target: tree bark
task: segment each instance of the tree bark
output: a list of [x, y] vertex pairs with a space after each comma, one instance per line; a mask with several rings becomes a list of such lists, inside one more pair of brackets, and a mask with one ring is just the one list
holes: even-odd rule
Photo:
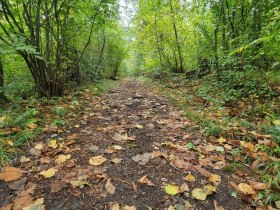
[[182, 73], [184, 72], [183, 63], [183, 58], [182, 54], [181, 47], [179, 40], [178, 32], [175, 18], [174, 9], [172, 4], [172, 0], [169, 1], [169, 2], [171, 14], [172, 19], [172, 23], [175, 37], [176, 45], [177, 50], [179, 59], [179, 66], [180, 64], [179, 69], [177, 64], [176, 63], [176, 68], [175, 73]]
[[3, 105], [7, 102], [8, 102], [8, 100], [5, 95], [4, 86], [4, 73], [2, 59], [0, 54], [0, 104]]

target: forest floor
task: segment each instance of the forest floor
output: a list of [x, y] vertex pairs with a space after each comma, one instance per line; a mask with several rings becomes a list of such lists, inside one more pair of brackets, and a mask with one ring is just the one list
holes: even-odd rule
[[[223, 169], [227, 164], [227, 158], [231, 156], [230, 149], [240, 142], [226, 141], [222, 138], [207, 140], [199, 133], [194, 133], [190, 131], [196, 125], [185, 117], [181, 111], [152, 89], [136, 80], [129, 79], [118, 82], [116, 87], [96, 100], [93, 98], [88, 101], [90, 108], [81, 112], [79, 122], [66, 131], [60, 132], [48, 130], [42, 134], [31, 144], [25, 147], [26, 155], [16, 158], [13, 166], [7, 167], [0, 174], [0, 210], [15, 209], [102, 209], [110, 209], [114, 210], [123, 209], [166, 209], [170, 210], [197, 209], [206, 210], [210, 209], [221, 210], [250, 209], [249, 204], [243, 200], [249, 201], [256, 197], [257, 191], [263, 188], [263, 184], [258, 182], [253, 171], [246, 171], [246, 176], [240, 176], [242, 171], [227, 171]], [[269, 207], [260, 207], [257, 209], [269, 209]]]

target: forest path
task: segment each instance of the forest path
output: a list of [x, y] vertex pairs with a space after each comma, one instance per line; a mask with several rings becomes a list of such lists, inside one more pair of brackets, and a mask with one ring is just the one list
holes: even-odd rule
[[[196, 125], [181, 115], [184, 113], [170, 104], [164, 97], [160, 96], [148, 87], [135, 80], [125, 80], [118, 83], [116, 88], [103, 96], [97, 101], [93, 102], [91, 110], [86, 111], [80, 125], [73, 129], [67, 134], [61, 134], [64, 140], [52, 141], [48, 144], [36, 142], [32, 146], [30, 158], [33, 161], [23, 160], [17, 167], [24, 171], [22, 178], [14, 183], [0, 181], [0, 207], [7, 206], [1, 209], [19, 209], [32, 203], [39, 209], [57, 209], [86, 209], [144, 209], [174, 209], [178, 210], [189, 209], [217, 209], [247, 209], [245, 205], [240, 199], [232, 197], [231, 192], [235, 191], [228, 185], [231, 175], [222, 170], [225, 164], [225, 158], [222, 152], [218, 150], [219, 144], [206, 142], [200, 134], [193, 135], [188, 132], [188, 128]], [[207, 197], [203, 202], [192, 197], [196, 196]], [[193, 190], [205, 187], [204, 190]], [[38, 150], [42, 151], [37, 155]]]

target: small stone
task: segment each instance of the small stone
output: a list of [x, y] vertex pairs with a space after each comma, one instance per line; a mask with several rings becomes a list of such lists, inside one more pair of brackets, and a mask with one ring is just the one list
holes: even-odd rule
[[168, 182], [168, 179], [166, 178], [161, 178], [161, 181], [164, 182]]
[[49, 137], [54, 138], [58, 136], [59, 135], [55, 133], [53, 134]]

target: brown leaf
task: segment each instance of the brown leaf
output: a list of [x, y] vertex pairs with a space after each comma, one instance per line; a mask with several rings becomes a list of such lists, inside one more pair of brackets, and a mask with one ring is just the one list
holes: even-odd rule
[[148, 175], [144, 176], [138, 180], [141, 184], [147, 184], [149, 186], [154, 186], [156, 185], [152, 183], [147, 177], [147, 176]]
[[206, 177], [210, 177], [211, 175], [211, 173], [199, 166], [195, 166], [195, 169], [199, 172], [204, 176]]
[[8, 167], [4, 168], [3, 172], [0, 173], [0, 180], [2, 180], [6, 182], [8, 182], [13, 181], [19, 179], [22, 175], [22, 173], [25, 172], [17, 168], [13, 167]]
[[108, 179], [107, 180], [105, 187], [105, 188], [109, 194], [110, 193], [111, 195], [115, 194], [115, 186], [111, 183], [111, 179], [110, 178]]
[[224, 209], [221, 205], [220, 207], [215, 199], [214, 201], [214, 206], [215, 210], [224, 210]]
[[13, 201], [13, 209], [20, 210], [18, 209], [22, 209], [27, 206], [31, 203], [32, 203], [33, 199], [30, 195], [24, 195], [26, 196], [19, 197]]
[[258, 190], [264, 190], [268, 189], [268, 187], [265, 183], [257, 182], [249, 181], [249, 183], [253, 189]]
[[137, 184], [136, 186], [135, 182], [131, 181], [133, 182], [131, 182], [132, 188], [133, 189], [136, 194], [137, 192]]
[[187, 184], [185, 183], [183, 183], [180, 187], [180, 191], [183, 192], [188, 192], [189, 190], [189, 188]]
[[67, 187], [67, 183], [64, 181], [60, 181], [59, 180], [55, 181], [55, 182], [51, 184], [51, 192], [54, 193], [58, 192]]
[[229, 182], [230, 184], [235, 190], [239, 191], [239, 189], [237, 185], [238, 184], [236, 184], [232, 181]]

